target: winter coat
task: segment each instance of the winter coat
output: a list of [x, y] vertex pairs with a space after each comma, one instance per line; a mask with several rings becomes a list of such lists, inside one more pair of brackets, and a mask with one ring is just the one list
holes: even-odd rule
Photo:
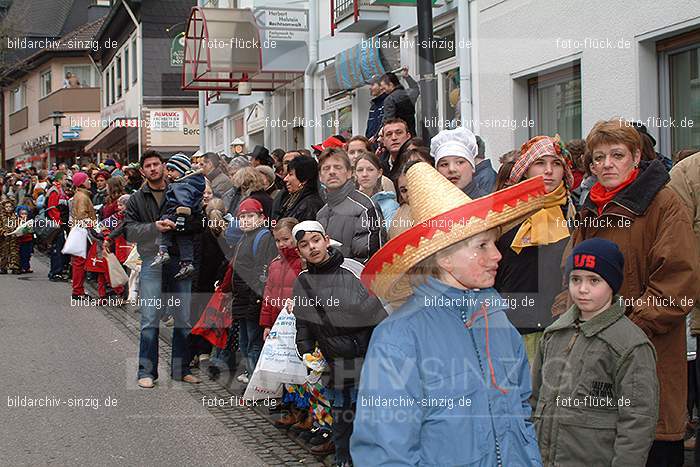
[[355, 465], [432, 466], [540, 466], [541, 460], [534, 429], [530, 421], [530, 371], [522, 339], [505, 315], [500, 297], [494, 289], [468, 290], [456, 289], [429, 276], [426, 282], [415, 287], [413, 295], [374, 331], [363, 369], [351, 443], [351, 453]]
[[[692, 308], [691, 299], [697, 297], [700, 281], [697, 270], [699, 261], [696, 241], [687, 209], [674, 191], [666, 185], [669, 180], [668, 172], [660, 161], [641, 161], [637, 178], [605, 206], [601, 216], [588, 196], [577, 218], [580, 225], [575, 231], [563, 256], [564, 260], [575, 245], [589, 238], [603, 238], [617, 243], [625, 258], [623, 283], [618, 293], [627, 300], [626, 315], [647, 334], [657, 352], [657, 370], [660, 386], [660, 408], [656, 436], [656, 440], [671, 441], [683, 440], [686, 428], [687, 373], [685, 329], [685, 317]], [[553, 310], [556, 314], [561, 309], [562, 299], [569, 295], [565, 291], [555, 302]]]
[[179, 207], [189, 207], [192, 213], [202, 213], [202, 206], [203, 194], [206, 186], [205, 177], [200, 173], [193, 173], [184, 176], [168, 184], [165, 193], [165, 210], [168, 216], [172, 217], [176, 217], [176, 209]]
[[94, 203], [94, 205], [103, 205], [107, 197], [107, 188], [102, 188], [104, 189], [96, 189], [96, 190], [92, 198]]
[[[163, 202], [159, 205], [148, 183], [144, 183], [140, 189], [131, 195], [127, 203], [124, 222], [126, 233], [126, 241], [137, 244], [139, 254], [143, 258], [152, 258], [158, 250], [158, 243], [159, 233], [155, 224], [165, 213], [165, 196], [163, 196]], [[202, 231], [204, 227], [201, 214], [194, 213], [186, 219], [184, 232], [190, 234], [196, 234]], [[170, 256], [179, 257], [178, 246], [174, 245], [168, 249]]]
[[645, 334], [624, 315], [624, 309], [615, 296], [611, 307], [588, 321], [579, 324], [580, 311], [575, 305], [544, 331], [533, 365], [533, 416], [543, 460], [544, 466], [561, 466], [586, 464], [592, 466], [645, 466], [646, 456], [654, 440], [658, 408], [658, 386], [655, 351]]
[[283, 307], [285, 301], [292, 296], [293, 285], [296, 278], [302, 270], [301, 260], [297, 248], [285, 248], [280, 251], [280, 255], [273, 259], [268, 268], [268, 278], [263, 295], [263, 303], [260, 315], [260, 326], [271, 329]]
[[[671, 179], [669, 185], [679, 196], [689, 210], [698, 247], [700, 250], [700, 151], [688, 157], [677, 163], [670, 172]], [[696, 335], [700, 334], [700, 297], [696, 297], [695, 304], [692, 312], [691, 321], [691, 334]]]
[[386, 95], [383, 93], [371, 99], [371, 103], [368, 115], [365, 136], [369, 138], [376, 136], [382, 126], [384, 113], [383, 111]]
[[[516, 308], [511, 308], [506, 312], [511, 323], [523, 334], [542, 331], [556, 320], [550, 311], [556, 297], [563, 289], [563, 272], [560, 266], [565, 248], [571, 237], [567, 237], [549, 245], [531, 246], [523, 248], [518, 255], [510, 246], [522, 224], [518, 224], [500, 237], [495, 244], [503, 257], [499, 262], [494, 288], [503, 296], [518, 304]], [[567, 209], [563, 209], [566, 218], [575, 212], [574, 207], [569, 204]]]
[[[334, 389], [350, 389], [357, 386], [363, 361], [373, 329], [386, 315], [381, 303], [376, 296], [370, 294], [351, 267], [343, 264], [347, 262], [338, 249], [329, 248], [330, 257], [326, 262], [317, 265], [309, 264], [307, 270], [301, 272], [294, 283], [292, 294], [294, 302], [293, 311], [296, 318], [296, 343], [299, 354], [312, 353], [317, 344], [331, 369], [330, 374], [324, 374], [324, 382], [327, 387]], [[301, 282], [303, 277], [308, 283], [310, 293], [306, 292]]]
[[295, 201], [288, 201], [292, 195], [284, 188], [280, 192], [273, 202], [272, 213], [272, 219], [277, 221], [285, 217], [292, 217], [296, 219], [300, 222], [307, 220], [315, 220], [318, 213], [324, 204], [316, 188], [305, 186], [299, 194]]
[[267, 268], [270, 262], [278, 253], [272, 233], [263, 226], [253, 231], [244, 233], [238, 245], [232, 265], [232, 282], [231, 287], [232, 297], [231, 310], [233, 319], [248, 319], [258, 322], [260, 318], [260, 312], [262, 305], [262, 297], [267, 277]]
[[469, 190], [479, 197], [492, 193], [495, 189], [496, 180], [497, 174], [493, 167], [490, 159], [485, 159], [476, 166], [471, 183], [469, 184], [474, 185]]
[[59, 205], [65, 205], [67, 201], [67, 198], [63, 190], [53, 185], [47, 191], [46, 198], [47, 196], [46, 207], [46, 215], [55, 222], [61, 224], [66, 222], [62, 220]]
[[373, 202], [379, 209], [384, 220], [383, 225], [385, 231], [391, 226], [391, 222], [399, 207], [399, 205], [396, 199], [396, 193], [389, 191], [381, 191], [374, 194], [371, 198]]
[[381, 217], [371, 199], [355, 189], [353, 180], [349, 180], [338, 190], [327, 193], [327, 204], [322, 207], [317, 214], [317, 218], [331, 238], [341, 243], [340, 250], [344, 256], [364, 263], [386, 242], [386, 232], [381, 221]]
[[96, 213], [90, 197], [90, 192], [86, 189], [82, 188], [78, 188], [75, 193], [72, 199], [71, 210], [71, 218], [73, 222], [73, 225], [80, 224], [84, 227], [88, 225], [82, 225], [84, 221], [89, 221], [96, 222]]
[[210, 173], [206, 177], [210, 182], [212, 190], [214, 197], [220, 198], [229, 190], [233, 187], [230, 177], [219, 168], [217, 167]]
[[404, 77], [409, 88], [396, 88], [385, 97], [383, 111], [383, 123], [393, 118], [399, 118], [405, 121], [408, 125], [408, 129], [412, 136], [416, 136], [415, 107], [415, 103], [420, 93], [418, 84], [411, 76]]

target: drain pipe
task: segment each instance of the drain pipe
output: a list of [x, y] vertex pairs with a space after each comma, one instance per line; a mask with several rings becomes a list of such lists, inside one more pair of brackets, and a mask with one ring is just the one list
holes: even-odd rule
[[309, 62], [304, 73], [304, 143], [303, 148], [309, 148], [314, 143], [315, 137], [314, 127], [309, 124], [309, 120], [314, 119], [314, 74], [317, 67], [318, 58], [319, 54], [318, 49], [319, 31], [318, 22], [318, 0], [309, 0], [309, 37], [308, 41], [309, 47]]
[[[206, 127], [206, 91], [198, 91], [198, 107], [199, 129], [199, 149], [202, 154], [207, 153]], [[203, 0], [198, 0], [197, 5], [202, 8], [206, 2]], [[225, 149], [230, 142], [224, 142]]]
[[[471, 54], [471, 47], [458, 47], [459, 54], [460, 102], [460, 111], [461, 126], [466, 127], [476, 133], [479, 131], [478, 125], [472, 125], [473, 114], [472, 103]], [[465, 44], [469, 43], [471, 34], [470, 25], [470, 0], [458, 1], [458, 14], [459, 44]]]
[[[143, 30], [142, 26], [137, 19], [126, 0], [122, 0], [122, 3], [136, 28], [137, 34], [137, 51], [133, 52], [137, 54], [137, 70], [134, 70], [138, 79], [138, 107], [137, 130], [137, 161], [139, 161], [144, 149], [144, 145], [142, 133], [143, 105], [143, 62]], [[127, 161], [128, 159], [128, 146], [127, 148]]]

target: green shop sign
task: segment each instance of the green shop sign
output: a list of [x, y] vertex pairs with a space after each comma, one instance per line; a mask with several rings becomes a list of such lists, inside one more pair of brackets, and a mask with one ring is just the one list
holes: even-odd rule
[[170, 65], [174, 67], [182, 66], [183, 62], [184, 54], [185, 34], [186, 33], [182, 32], [174, 37], [171, 44], [170, 53]]

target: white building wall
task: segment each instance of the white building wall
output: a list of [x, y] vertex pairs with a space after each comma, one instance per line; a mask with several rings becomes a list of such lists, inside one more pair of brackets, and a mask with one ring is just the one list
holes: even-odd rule
[[[596, 121], [617, 116], [643, 119], [659, 115], [655, 41], [700, 23], [700, 3], [696, 0], [638, 0], [634, 2], [614, 2], [599, 0], [588, 2], [549, 0], [477, 0], [478, 42], [476, 64], [479, 75], [475, 102], [481, 122], [480, 133], [487, 142], [487, 155], [496, 161], [499, 155], [519, 146], [527, 139], [527, 129], [512, 130], [485, 127], [484, 122], [505, 119], [517, 119], [519, 123], [527, 114], [527, 76], [580, 58], [582, 95], [582, 137], [586, 135]], [[572, 39], [582, 41], [586, 38], [612, 41], [612, 48], [566, 47], [562, 40]], [[618, 43], [621, 39], [630, 43], [629, 49]], [[658, 136], [658, 128], [648, 128], [653, 135]]]

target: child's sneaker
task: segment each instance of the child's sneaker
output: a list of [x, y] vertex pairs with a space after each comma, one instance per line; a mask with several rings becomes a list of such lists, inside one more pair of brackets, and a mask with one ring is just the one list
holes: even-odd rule
[[175, 280], [180, 280], [188, 278], [193, 275], [195, 269], [192, 263], [186, 263], [181, 266], [181, 267], [179, 271], [174, 277]]
[[155, 260], [151, 263], [151, 267], [153, 267], [167, 263], [170, 259], [170, 257], [167, 251], [164, 252], [160, 251], [156, 254]]
[[237, 380], [238, 381], [247, 384], [249, 383], [249, 376], [247, 372], [248, 371], [246, 371], [242, 373], [236, 378]]

